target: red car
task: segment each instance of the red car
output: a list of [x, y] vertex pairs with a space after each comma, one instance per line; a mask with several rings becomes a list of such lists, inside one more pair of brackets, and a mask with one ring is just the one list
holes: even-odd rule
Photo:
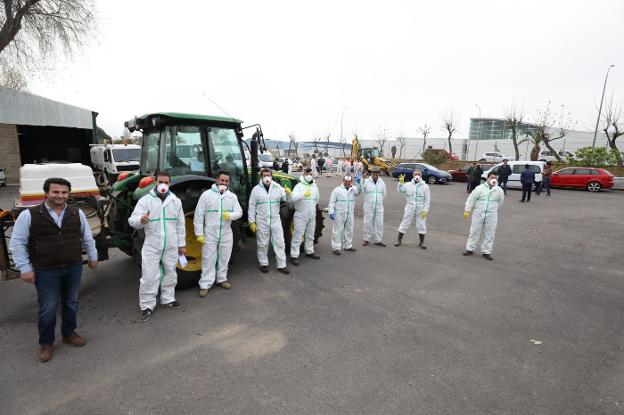
[[600, 168], [586, 167], [569, 167], [560, 170], [553, 173], [551, 179], [551, 187], [558, 187], [584, 188], [591, 192], [597, 192], [603, 189], [611, 189], [614, 184], [614, 176], [608, 171]]

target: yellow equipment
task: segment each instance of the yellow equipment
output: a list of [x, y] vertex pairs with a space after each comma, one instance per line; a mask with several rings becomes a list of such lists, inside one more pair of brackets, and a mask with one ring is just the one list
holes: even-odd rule
[[361, 160], [365, 167], [369, 171], [371, 166], [377, 166], [388, 175], [392, 174], [391, 171], [395, 166], [395, 164], [381, 157], [379, 149], [375, 147], [367, 148], [362, 148], [358, 139], [357, 134], [352, 141], [351, 160]]

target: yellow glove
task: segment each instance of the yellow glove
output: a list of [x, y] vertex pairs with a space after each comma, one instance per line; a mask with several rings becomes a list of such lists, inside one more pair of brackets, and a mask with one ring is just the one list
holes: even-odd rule
[[226, 211], [223, 211], [222, 216], [224, 220], [228, 220], [232, 217], [231, 216], [230, 212]]
[[311, 191], [307, 190], [309, 191], [307, 191], [304, 193], [304, 197], [306, 197], [307, 198], [311, 196]]
[[469, 218], [471, 214], [469, 211], [464, 211], [464, 214], [463, 215], [465, 219]]
[[288, 187], [284, 187], [284, 190], [286, 194], [289, 194], [293, 191]]
[[196, 239], [200, 244], [205, 244], [205, 239], [204, 235], [199, 235], [201, 236], [197, 236]]
[[421, 218], [425, 219], [426, 217], [427, 219], [428, 213], [427, 211], [426, 211], [422, 211], [421, 214]]
[[403, 174], [401, 175], [399, 175], [399, 182], [400, 184], [404, 184], [405, 182], [405, 175]]
[[250, 229], [255, 235], [257, 227], [256, 223], [250, 223], [249, 226]]

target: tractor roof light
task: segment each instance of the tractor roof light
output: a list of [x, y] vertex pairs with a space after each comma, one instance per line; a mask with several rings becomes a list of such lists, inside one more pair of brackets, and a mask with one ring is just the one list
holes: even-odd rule
[[139, 188], [144, 188], [148, 186], [153, 183], [154, 183], [154, 177], [149, 176], [141, 179], [139, 183]]
[[129, 172], [123, 172], [119, 174], [117, 178], [117, 181], [121, 181], [126, 179], [129, 175]]

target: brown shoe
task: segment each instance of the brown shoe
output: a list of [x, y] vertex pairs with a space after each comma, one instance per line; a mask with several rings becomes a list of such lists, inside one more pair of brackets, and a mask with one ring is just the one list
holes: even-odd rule
[[86, 339], [75, 332], [73, 334], [67, 337], [63, 337], [63, 343], [69, 344], [74, 347], [81, 347], [85, 345], [86, 343]]
[[226, 289], [230, 289], [231, 288], [231, 284], [228, 282], [227, 281], [217, 284], [222, 288]]
[[208, 289], [200, 289], [199, 292], [199, 296], [202, 297], [206, 297], [208, 295], [209, 291]]
[[282, 273], [285, 274], [289, 274], [290, 272], [288, 268], [286, 267], [282, 267], [284, 268], [278, 268], [277, 270]]
[[262, 266], [260, 266], [260, 271], [263, 273], [268, 273], [268, 266], [264, 265]]
[[362, 246], [367, 246], [369, 245], [369, 241], [365, 241], [367, 240], [363, 241]]
[[39, 357], [40, 362], [43, 363], [47, 362], [52, 359], [54, 350], [54, 346], [50, 344], [48, 345], [42, 345], [40, 346]]

